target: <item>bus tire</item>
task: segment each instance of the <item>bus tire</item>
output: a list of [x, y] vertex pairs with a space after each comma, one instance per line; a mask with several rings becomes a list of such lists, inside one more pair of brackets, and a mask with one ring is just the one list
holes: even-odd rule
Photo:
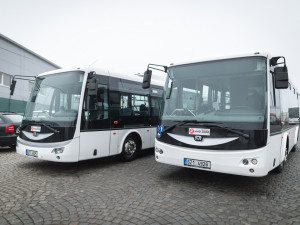
[[131, 161], [137, 158], [138, 154], [140, 150], [140, 146], [139, 142], [135, 136], [134, 135], [130, 135], [128, 136], [127, 136], [123, 144], [122, 151], [119, 157], [121, 160], [126, 162]]
[[283, 161], [279, 164], [281, 165], [279, 165], [275, 168], [275, 172], [277, 173], [281, 173], [283, 171], [285, 164], [287, 160], [288, 152], [288, 148], [286, 145], [285, 151], [285, 155]]
[[297, 144], [295, 144], [293, 148], [292, 147], [291, 152], [295, 152], [296, 150], [296, 148]]

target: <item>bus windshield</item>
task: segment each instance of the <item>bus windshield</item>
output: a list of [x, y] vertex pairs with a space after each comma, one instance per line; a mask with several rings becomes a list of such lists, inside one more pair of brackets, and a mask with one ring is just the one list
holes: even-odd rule
[[28, 102], [24, 116], [23, 120], [30, 121], [44, 121], [55, 122], [56, 126], [65, 126], [65, 123], [68, 123], [68, 126], [75, 126], [79, 108], [80, 97], [81, 93], [84, 72], [80, 71], [73, 71], [71, 72], [67, 72], [59, 73], [37, 77]]
[[169, 68], [168, 75], [165, 85], [164, 92], [163, 107], [161, 117], [161, 121], [177, 121], [196, 120], [202, 122], [215, 122], [224, 123], [233, 127], [238, 126], [247, 122], [259, 124], [257, 129], [262, 129], [266, 118], [267, 100], [267, 60], [263, 57], [247, 57], [241, 58], [212, 61], [174, 66]]

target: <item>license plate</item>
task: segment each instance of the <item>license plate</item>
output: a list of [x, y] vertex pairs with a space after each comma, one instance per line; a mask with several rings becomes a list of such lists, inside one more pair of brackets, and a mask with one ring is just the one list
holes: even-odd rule
[[27, 156], [38, 157], [38, 151], [30, 150], [26, 149], [26, 154]]
[[198, 160], [194, 159], [184, 158], [184, 165], [187, 166], [201, 168], [207, 169], [211, 169], [211, 161]]

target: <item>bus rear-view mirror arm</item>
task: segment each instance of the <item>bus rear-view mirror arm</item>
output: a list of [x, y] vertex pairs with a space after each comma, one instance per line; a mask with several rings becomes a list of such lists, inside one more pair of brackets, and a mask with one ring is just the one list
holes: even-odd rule
[[[148, 64], [147, 70], [144, 73], [143, 81], [142, 86], [143, 89], [146, 89], [150, 88], [152, 74], [152, 70], [149, 69], [152, 69], [164, 72], [166, 73], [168, 69], [168, 67], [163, 65], [153, 64]], [[161, 67], [162, 69], [157, 68], [157, 67]]]
[[[10, 86], [10, 95], [13, 95], [14, 93], [15, 87], [17, 82], [16, 79], [21, 80], [34, 81], [34, 80], [37, 77], [33, 76], [29, 76], [19, 75], [14, 75]], [[31, 78], [35, 78], [33, 79]]]

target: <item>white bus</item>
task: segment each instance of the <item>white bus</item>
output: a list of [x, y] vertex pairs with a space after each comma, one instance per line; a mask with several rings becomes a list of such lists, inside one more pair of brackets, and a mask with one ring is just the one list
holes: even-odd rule
[[[290, 151], [295, 149], [298, 138], [299, 124], [291, 123], [289, 119], [289, 111], [298, 112], [295, 108], [299, 108], [299, 102], [297, 89], [288, 79], [285, 57], [272, 57], [267, 54], [256, 53], [233, 57], [213, 59], [181, 64], [172, 64], [168, 67], [163, 66], [163, 70], [167, 73], [167, 77], [164, 89], [160, 119], [155, 142], [155, 157], [158, 162], [184, 167], [247, 176], [264, 176], [274, 169], [281, 172]], [[143, 88], [147, 88], [150, 83], [149, 76], [158, 65], [149, 64], [147, 70], [144, 74]], [[293, 117], [300, 117], [297, 113]]]
[[37, 76], [27, 105], [17, 141], [16, 152], [22, 155], [57, 162], [72, 162], [114, 155], [119, 155], [125, 162], [136, 158], [140, 150], [154, 147], [154, 142], [158, 120], [159, 107], [163, 88], [159, 82], [154, 83], [148, 91], [141, 88], [142, 77], [135, 75], [125, 75], [114, 73], [101, 69], [89, 69], [63, 70], [56, 70], [41, 74]]

